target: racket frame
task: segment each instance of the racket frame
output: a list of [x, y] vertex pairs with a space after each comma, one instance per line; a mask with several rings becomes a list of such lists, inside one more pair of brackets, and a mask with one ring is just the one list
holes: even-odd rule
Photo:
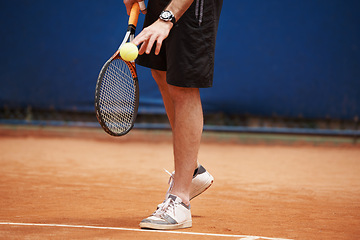
[[[139, 10], [139, 4], [135, 3], [132, 8], [129, 19], [127, 31], [124, 38], [117, 51], [113, 55], [103, 66], [99, 74], [96, 86], [95, 95], [95, 106], [96, 116], [99, 123], [105, 132], [113, 136], [122, 136], [126, 134], [133, 128], [137, 115], [139, 103], [139, 87], [137, 74], [136, 70], [135, 61], [128, 62], [121, 58], [120, 54], [120, 50], [121, 46], [125, 43], [133, 40], [135, 36], [136, 26], [138, 20]], [[126, 64], [130, 71], [134, 82], [133, 82], [135, 90], [135, 104], [132, 116], [131, 123], [130, 127], [125, 130], [126, 131], [120, 132], [113, 132], [106, 124], [106, 122], [102, 116], [99, 102], [100, 96], [100, 87], [104, 78], [107, 69], [110, 65], [112, 61], [117, 60], [117, 59], [121, 60]]]

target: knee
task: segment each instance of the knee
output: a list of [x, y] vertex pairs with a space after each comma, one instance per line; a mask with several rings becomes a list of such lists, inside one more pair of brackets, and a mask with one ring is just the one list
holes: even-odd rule
[[174, 102], [183, 102], [189, 100], [189, 101], [200, 100], [200, 96], [199, 89], [197, 88], [187, 88], [168, 85], [170, 95], [172, 98]]

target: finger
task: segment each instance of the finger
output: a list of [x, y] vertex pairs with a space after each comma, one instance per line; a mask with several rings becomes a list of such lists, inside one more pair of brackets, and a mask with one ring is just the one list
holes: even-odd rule
[[144, 30], [140, 32], [131, 42], [136, 45], [139, 46], [140, 44], [139, 54], [142, 55], [145, 51], [146, 47], [148, 43], [148, 37], [146, 37], [146, 29], [144, 32]]
[[126, 5], [125, 4], [127, 15], [130, 15], [130, 8]]
[[151, 36], [149, 40], [148, 39], [148, 43], [146, 49], [146, 54], [150, 54], [152, 48], [154, 44], [157, 37], [155, 36]]
[[147, 35], [146, 33], [146, 29], [145, 29], [141, 31], [131, 42], [138, 46], [139, 45], [144, 42], [149, 38], [145, 36]]
[[145, 43], [146, 41], [147, 43], [148, 38], [144, 37], [140, 37], [138, 38], [134, 38], [131, 42], [136, 45], [138, 46]]
[[127, 14], [128, 15], [130, 15], [130, 12], [132, 4], [131, 1], [127, 0], [122, 1], [124, 2], [126, 8]]
[[155, 55], [158, 55], [160, 52], [163, 40], [161, 39], [157, 39], [155, 53]]
[[141, 55], [145, 52], [148, 42], [149, 41], [146, 41], [142, 43], [139, 50], [139, 54]]
[[147, 12], [146, 6], [144, 0], [140, 1], [142, 0], [138, 1], [139, 7], [140, 7], [140, 11], [144, 14], [148, 13]]

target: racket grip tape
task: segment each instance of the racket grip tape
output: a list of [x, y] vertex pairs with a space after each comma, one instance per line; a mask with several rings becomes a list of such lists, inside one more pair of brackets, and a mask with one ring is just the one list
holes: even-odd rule
[[129, 26], [132, 25], [136, 27], [138, 20], [140, 8], [138, 3], [134, 3], [131, 9], [130, 14], [129, 20], [128, 23]]

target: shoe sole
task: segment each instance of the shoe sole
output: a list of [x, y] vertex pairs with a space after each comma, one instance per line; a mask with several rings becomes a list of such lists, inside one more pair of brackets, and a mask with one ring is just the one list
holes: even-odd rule
[[192, 220], [190, 220], [182, 223], [176, 224], [172, 224], [166, 225], [162, 224], [146, 223], [140, 223], [140, 228], [145, 229], [162, 230], [172, 230], [179, 229], [188, 228], [192, 227]]

